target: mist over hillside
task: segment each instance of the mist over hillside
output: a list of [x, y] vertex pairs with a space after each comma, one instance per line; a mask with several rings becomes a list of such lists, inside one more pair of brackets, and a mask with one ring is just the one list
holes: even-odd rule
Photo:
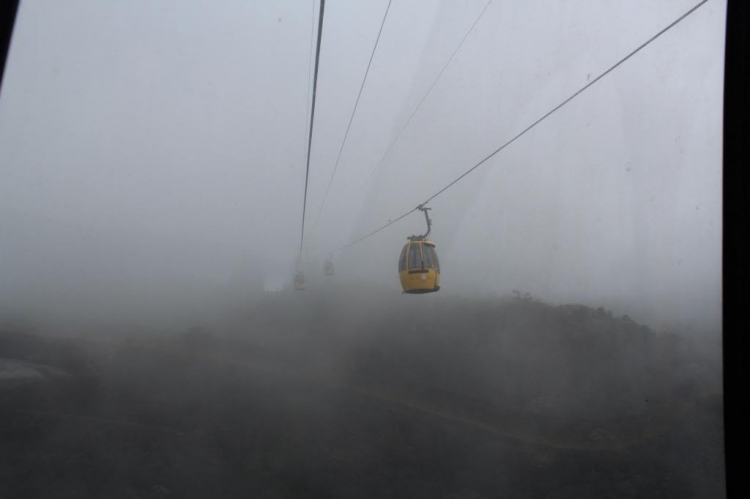
[[[227, 310], [240, 308], [291, 287], [294, 264], [279, 259], [279, 255], [260, 253], [225, 240], [190, 237], [168, 231], [147, 231], [82, 224], [55, 217], [46, 217], [11, 210], [5, 215], [12, 215], [2, 226], [3, 247], [0, 269], [4, 278], [0, 290], [0, 316], [7, 320], [11, 317], [51, 330], [75, 334], [83, 329], [118, 328], [122, 330], [149, 328], [154, 331], [180, 329], [199, 322], [224, 323]], [[595, 295], [573, 291], [563, 292], [514, 274], [519, 262], [509, 257], [502, 273], [476, 280], [474, 274], [464, 271], [467, 261], [444, 259], [442, 295], [454, 300], [500, 300], [515, 293], [530, 294], [546, 302], [561, 304], [573, 302], [596, 308], [605, 307], [617, 315], [626, 315], [656, 330], [707, 338], [718, 338], [721, 325], [716, 319], [717, 301], [715, 297], [701, 304], [699, 298], [691, 309], [684, 300], [677, 309], [633, 292]], [[378, 288], [382, 292], [372, 298], [400, 306], [401, 295], [396, 272], [396, 255], [380, 252], [374, 258], [355, 252], [336, 259], [336, 276], [333, 280], [322, 276], [323, 257], [307, 258], [301, 264], [314, 293], [325, 293], [316, 299], [333, 302], [352, 293], [367, 294]], [[708, 290], [699, 281], [688, 293], [703, 296]], [[425, 302], [432, 303], [435, 297], [423, 297]]]
[[723, 494], [722, 415], [720, 344], [654, 330], [606, 310], [577, 305], [553, 306], [521, 294], [500, 299], [458, 299], [437, 295], [420, 297], [398, 295], [377, 287], [340, 287], [316, 292], [272, 292], [226, 314], [222, 324], [197, 323], [181, 332], [98, 330], [66, 338], [6, 329], [0, 334], [0, 386], [3, 454], [0, 471], [5, 478], [0, 493], [12, 497], [48, 497], [52, 490], [60, 497], [248, 497], [443, 497], [447, 498], [524, 497], [719, 497]]

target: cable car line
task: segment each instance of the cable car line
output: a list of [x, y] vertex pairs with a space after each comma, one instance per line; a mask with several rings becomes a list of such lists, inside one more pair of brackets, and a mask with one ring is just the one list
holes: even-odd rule
[[433, 89], [455, 57], [471, 33], [482, 17], [493, 0], [489, 0], [465, 35], [426, 92], [412, 113], [406, 121], [377, 164], [369, 173], [370, 180], [374, 173], [382, 164], [390, 152], [421, 107]]
[[[312, 0], [311, 5], [310, 46], [308, 62], [308, 84], [306, 104], [305, 127], [304, 140], [307, 142], [310, 126], [310, 122], [307, 118], [309, 113], [310, 103], [312, 72], [312, 65], [313, 53], [315, 45], [314, 31], [315, 21], [315, 6], [316, 0]], [[306, 147], [303, 154], [307, 154]], [[303, 219], [304, 217], [304, 210], [303, 212]], [[303, 235], [302, 239], [304, 239]], [[300, 254], [301, 256], [301, 249]]]
[[419, 207], [415, 207], [415, 208], [393, 220], [391, 220], [387, 223], [379, 228], [356, 240], [344, 246], [338, 248], [330, 252], [332, 253], [336, 253], [352, 246], [370, 237], [383, 230], [389, 226], [401, 220], [415, 211], [419, 210]]
[[316, 95], [317, 81], [319, 65], [321, 43], [324, 13], [325, 0], [320, 0], [320, 6], [318, 28], [314, 75], [313, 81], [312, 100], [310, 116], [310, 120], [307, 152], [305, 186], [303, 202], [303, 206], [301, 231], [299, 255], [298, 259], [301, 258], [304, 239], [304, 232], [306, 209], [307, 192], [308, 188], [310, 161], [310, 156], [313, 133], [314, 118]]
[[[309, 111], [311, 87], [312, 71], [312, 63], [314, 43], [315, 8], [315, 0], [312, 0], [311, 5], [310, 46], [308, 62], [308, 89], [306, 103], [306, 117]], [[308, 137], [310, 122], [306, 118], [305, 129], [304, 137], [306, 142]]]
[[392, 0], [389, 0], [381, 24], [368, 64], [351, 116], [341, 145], [336, 162], [328, 183], [323, 200], [316, 219], [315, 225], [316, 228], [326, 202], [331, 185], [338, 167], [351, 126], [366, 82], [367, 78], [382, 32], [391, 4]]
[[541, 122], [571, 101], [580, 94], [619, 66], [660, 36], [678, 23], [706, 2], [708, 0], [703, 0], [692, 8], [626, 56], [587, 84], [550, 111], [529, 126], [507, 142], [494, 151], [453, 181], [426, 200], [423, 204], [426, 204], [441, 194], [502, 150], [522, 136]]
[[415, 211], [423, 209], [425, 205], [447, 190], [505, 148], [564, 106], [633, 56], [655, 40], [687, 17], [709, 0], [702, 0], [697, 4], [650, 38], [580, 89], [515, 136], [506, 142], [444, 187], [428, 198], [422, 203], [416, 207], [368, 234], [350, 243], [335, 250], [337, 252], [350, 247], [374, 235], [389, 226], [401, 220]]

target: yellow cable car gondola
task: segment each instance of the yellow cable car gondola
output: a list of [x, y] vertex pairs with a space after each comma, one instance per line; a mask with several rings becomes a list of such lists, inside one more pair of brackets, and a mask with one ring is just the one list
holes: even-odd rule
[[427, 239], [431, 229], [431, 221], [427, 213], [429, 209], [420, 205], [419, 210], [424, 212], [427, 223], [427, 231], [424, 235], [408, 237], [409, 242], [403, 247], [399, 261], [399, 276], [402, 287], [404, 293], [417, 294], [435, 292], [440, 289], [440, 267], [434, 243]]
[[295, 275], [294, 282], [294, 289], [300, 291], [305, 290], [305, 280], [303, 272], [302, 272], [298, 270]]
[[330, 257], [326, 260], [326, 261], [324, 265], [324, 274], [327, 276], [333, 276], [334, 274], [334, 270], [333, 263]]

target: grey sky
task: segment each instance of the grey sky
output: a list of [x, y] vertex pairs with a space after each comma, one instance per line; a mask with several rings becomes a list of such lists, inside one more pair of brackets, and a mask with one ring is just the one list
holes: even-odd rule
[[[88, 268], [100, 291], [127, 280], [133, 290], [158, 287], [162, 297], [187, 276], [219, 287], [260, 262], [265, 271], [288, 275], [296, 258], [304, 180], [306, 109], [312, 1], [177, 1], [25, 0], [20, 7], [0, 101], [0, 205], [2, 297], [8, 304], [39, 295], [85, 301], [90, 295], [69, 293]], [[489, 294], [521, 289], [546, 300], [609, 306], [655, 324], [692, 323], [714, 328], [721, 319], [721, 135], [725, 2], [710, 2], [431, 204], [446, 293]], [[494, 1], [403, 136], [371, 180], [367, 176], [487, 1], [394, 0], [320, 225], [308, 237], [310, 272], [322, 272], [316, 254], [340, 246], [414, 207], [690, 8], [696, 1]], [[309, 187], [308, 228], [312, 229], [388, 0], [327, 1]], [[337, 257], [337, 278], [380, 282], [398, 291], [396, 260], [405, 236], [423, 231], [422, 215], [415, 214]]]

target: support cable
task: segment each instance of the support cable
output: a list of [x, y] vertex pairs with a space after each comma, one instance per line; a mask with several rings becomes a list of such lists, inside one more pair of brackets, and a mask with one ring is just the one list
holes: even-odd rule
[[475, 27], [483, 16], [489, 6], [493, 0], [489, 0], [465, 35], [430, 86], [412, 113], [406, 121], [377, 164], [369, 173], [370, 179], [374, 173], [382, 164], [390, 152], [421, 107], [433, 89], [455, 57]]
[[305, 188], [304, 193], [300, 244], [298, 260], [301, 258], [304, 239], [304, 232], [307, 194], [309, 179], [311, 145], [312, 141], [316, 95], [321, 43], [324, 14], [325, 0], [320, 0], [320, 5], [315, 64], [312, 97], [308, 143], [306, 167]]
[[331, 186], [338, 167], [351, 126], [365, 85], [372, 61], [374, 57], [379, 41], [391, 4], [392, 0], [389, 0], [381, 24], [368, 64], [349, 122], [340, 148], [336, 162], [328, 183], [323, 200], [316, 219], [315, 225], [316, 228], [325, 205], [329, 192]]
[[337, 252], [352, 246], [370, 237], [380, 231], [404, 218], [410, 214], [418, 210], [447, 190], [505, 148], [564, 106], [633, 56], [659, 37], [691, 14], [709, 0], [703, 0], [683, 14], [670, 24], [661, 30], [627, 55], [562, 102], [484, 158], [426, 200], [416, 207], [372, 232], [350, 243], [335, 250]]

